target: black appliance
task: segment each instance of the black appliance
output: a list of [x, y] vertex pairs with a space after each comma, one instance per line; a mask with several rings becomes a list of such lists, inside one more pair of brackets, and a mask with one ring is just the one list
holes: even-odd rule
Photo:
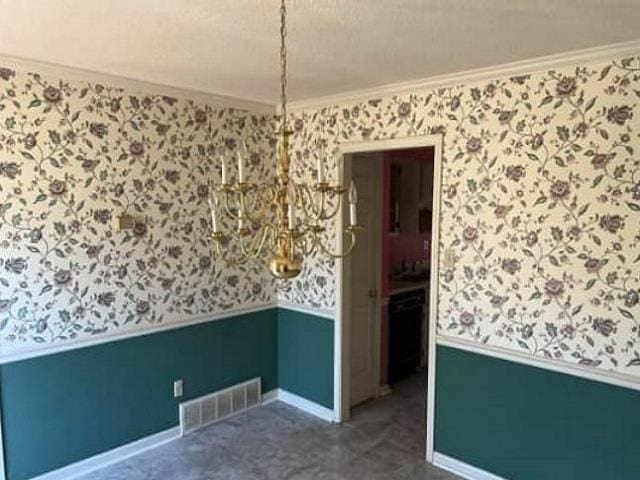
[[421, 343], [423, 316], [425, 305], [425, 289], [417, 289], [408, 292], [396, 294], [390, 297], [389, 310], [389, 351], [388, 382], [392, 384], [412, 374], [420, 364], [421, 352]]

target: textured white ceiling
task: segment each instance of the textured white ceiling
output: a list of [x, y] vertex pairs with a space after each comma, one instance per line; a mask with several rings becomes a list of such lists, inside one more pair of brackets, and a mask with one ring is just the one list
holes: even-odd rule
[[[636, 39], [640, 38], [640, 0], [289, 0], [290, 98], [297, 100], [499, 64], [556, 53]], [[279, 0], [0, 0], [0, 54], [60, 64], [169, 85], [236, 97], [273, 102], [278, 99], [278, 16]]]

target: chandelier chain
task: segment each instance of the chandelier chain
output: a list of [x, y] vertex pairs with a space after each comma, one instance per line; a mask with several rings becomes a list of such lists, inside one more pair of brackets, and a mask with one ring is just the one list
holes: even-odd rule
[[286, 6], [286, 0], [281, 0], [280, 15], [281, 22], [280, 33], [281, 38], [280, 57], [281, 75], [280, 79], [281, 83], [281, 104], [282, 126], [282, 132], [286, 131], [287, 123], [287, 112], [286, 108], [287, 100], [286, 90], [287, 84], [287, 56], [286, 39], [287, 35], [286, 18], [287, 13]]

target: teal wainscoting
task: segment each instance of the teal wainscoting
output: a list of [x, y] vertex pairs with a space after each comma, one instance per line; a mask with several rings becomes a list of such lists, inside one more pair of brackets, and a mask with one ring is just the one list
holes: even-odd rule
[[334, 351], [334, 320], [282, 308], [279, 310], [278, 325], [278, 375], [280, 388], [305, 398], [330, 409], [333, 409], [333, 373]]
[[[3, 365], [0, 370], [2, 419], [8, 480], [24, 480], [178, 425], [178, 401], [173, 398], [172, 384], [175, 379], [184, 378], [185, 397], [180, 400], [196, 397], [256, 377], [262, 377], [263, 392], [278, 387], [278, 310], [272, 309], [258, 312], [45, 356]], [[314, 322], [310, 319], [308, 328], [314, 328]]]
[[640, 392], [633, 390], [472, 353], [439, 345], [437, 352], [436, 424], [435, 441], [436, 451], [511, 480], [543, 480], [547, 479], [580, 480], [634, 480], [640, 477]]

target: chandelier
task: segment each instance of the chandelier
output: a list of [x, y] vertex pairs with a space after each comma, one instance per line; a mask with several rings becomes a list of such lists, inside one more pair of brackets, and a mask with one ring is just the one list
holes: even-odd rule
[[[249, 181], [246, 176], [245, 167], [248, 152], [245, 143], [242, 153], [238, 152], [237, 179], [231, 182], [224, 156], [220, 158], [221, 177], [219, 183], [210, 184], [209, 203], [211, 214], [211, 233], [215, 254], [235, 266], [244, 264], [252, 260], [267, 256], [269, 271], [277, 278], [293, 278], [300, 274], [305, 258], [319, 252], [332, 258], [343, 258], [351, 252], [356, 242], [356, 232], [362, 228], [357, 225], [356, 207], [357, 193], [353, 181], [348, 190], [339, 184], [331, 184], [325, 180], [323, 168], [324, 150], [319, 151], [315, 183], [297, 182], [290, 178], [289, 138], [293, 132], [289, 130], [287, 120], [287, 94], [286, 6], [285, 0], [281, 0], [280, 12], [281, 118], [276, 149], [277, 163], [276, 179], [272, 182], [258, 183]], [[345, 240], [341, 253], [326, 244], [331, 230], [328, 223], [341, 213], [346, 200], [349, 205], [349, 224], [344, 228]]]

